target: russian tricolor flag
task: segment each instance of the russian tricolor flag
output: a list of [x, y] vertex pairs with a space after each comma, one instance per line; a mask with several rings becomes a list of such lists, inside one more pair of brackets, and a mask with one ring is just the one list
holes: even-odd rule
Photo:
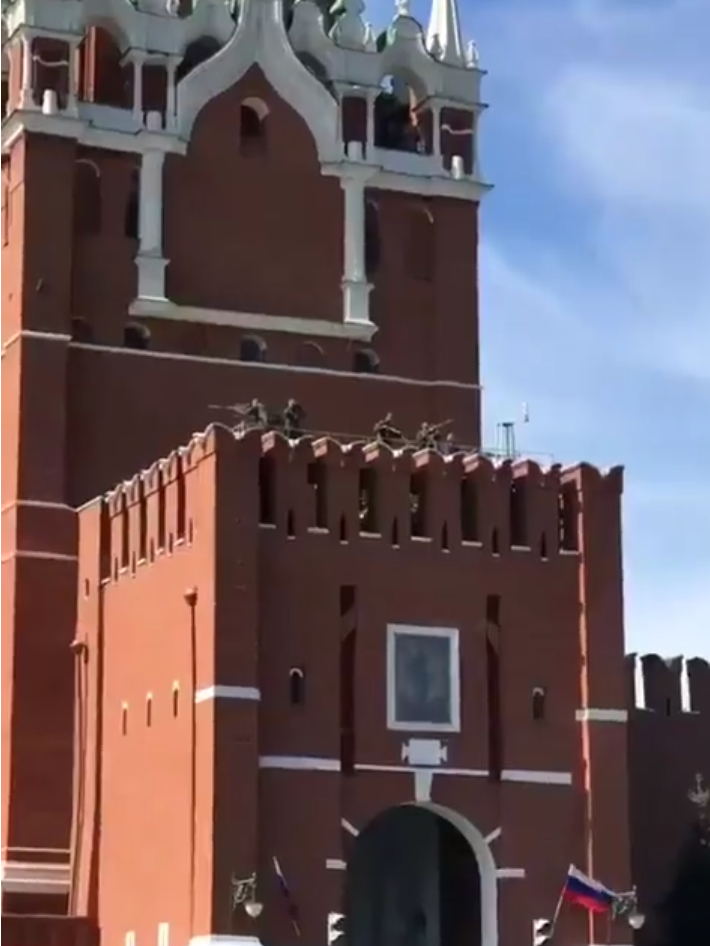
[[610, 910], [615, 899], [615, 894], [599, 882], [581, 872], [576, 867], [570, 866], [562, 896], [565, 901], [582, 907], [592, 912], [604, 913]]

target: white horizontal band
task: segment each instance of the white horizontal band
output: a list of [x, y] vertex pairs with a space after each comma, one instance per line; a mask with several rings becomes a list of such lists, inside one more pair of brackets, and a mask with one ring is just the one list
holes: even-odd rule
[[223, 685], [212, 685], [195, 691], [195, 703], [201, 703], [219, 699], [253, 701], [259, 701], [261, 697], [259, 688], [254, 687]]

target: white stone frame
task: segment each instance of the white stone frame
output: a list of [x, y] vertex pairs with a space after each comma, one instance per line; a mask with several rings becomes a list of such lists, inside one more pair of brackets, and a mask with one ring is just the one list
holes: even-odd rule
[[[387, 692], [387, 729], [394, 731], [441, 733], [461, 732], [461, 693], [460, 678], [461, 672], [460, 661], [459, 628], [451, 627], [394, 624], [387, 624], [386, 680]], [[409, 722], [398, 720], [396, 716], [396, 683], [395, 678], [396, 656], [396, 639], [398, 635], [405, 636], [438, 637], [446, 638], [450, 644], [449, 655], [450, 723]]]

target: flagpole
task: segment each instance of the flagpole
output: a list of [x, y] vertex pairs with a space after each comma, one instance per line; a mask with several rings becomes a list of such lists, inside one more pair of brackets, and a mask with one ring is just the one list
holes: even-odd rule
[[551, 922], [551, 933], [554, 935], [555, 928], [564, 902], [564, 896], [567, 885], [567, 880], [570, 871], [574, 865], [570, 863], [568, 870], [568, 874], [562, 887]]

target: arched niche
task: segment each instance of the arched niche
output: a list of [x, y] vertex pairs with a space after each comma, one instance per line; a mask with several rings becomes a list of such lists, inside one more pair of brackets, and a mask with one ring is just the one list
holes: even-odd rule
[[186, 48], [182, 59], [176, 71], [175, 77], [177, 82], [179, 82], [192, 72], [195, 68], [205, 62], [217, 53], [221, 47], [218, 41], [214, 37], [206, 36], [198, 39], [189, 44]]
[[387, 809], [374, 818], [354, 840], [346, 871], [344, 905], [348, 946], [384, 946], [395, 939], [412, 944], [465, 942], [471, 946], [498, 946], [496, 865], [489, 847], [481, 833], [463, 816], [449, 808], [432, 803], [414, 803]]
[[417, 109], [419, 103], [426, 99], [426, 91], [418, 78], [406, 71], [399, 71], [395, 74], [384, 76], [381, 81], [381, 90], [375, 101], [374, 112], [374, 123], [375, 147], [387, 150], [416, 153], [423, 153], [428, 150], [426, 138], [420, 129]]

